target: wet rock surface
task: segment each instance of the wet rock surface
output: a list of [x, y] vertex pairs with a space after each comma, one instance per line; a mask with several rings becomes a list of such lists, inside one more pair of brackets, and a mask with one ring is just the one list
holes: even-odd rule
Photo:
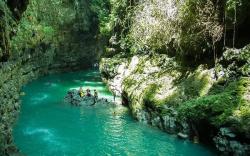
[[35, 50], [36, 52], [32, 55], [21, 55], [18, 59], [9, 61], [4, 63], [0, 63], [0, 78], [1, 76], [0, 83], [0, 155], [3, 156], [12, 154], [18, 151], [13, 143], [12, 132], [12, 125], [14, 124], [15, 120], [18, 116], [20, 105], [19, 97], [25, 95], [25, 93], [21, 93], [21, 87], [29, 81], [36, 78], [40, 76], [48, 73], [48, 68], [51, 63], [52, 59], [54, 55], [54, 49], [48, 46], [48, 50], [44, 51], [38, 46]]
[[[210, 91], [222, 83], [225, 87], [230, 81], [233, 84], [241, 84], [241, 78], [233, 80], [229, 78], [240, 76], [248, 76], [248, 62], [249, 51], [246, 47], [242, 49], [242, 57], [238, 58], [233, 57], [236, 61], [232, 62], [230, 57], [223, 56], [220, 60], [220, 64], [214, 69], [202, 64], [191, 70], [180, 65], [174, 58], [170, 58], [164, 54], [160, 55], [155, 54], [153, 58], [147, 55], [136, 55], [126, 59], [122, 57], [103, 58], [100, 64], [100, 70], [106, 83], [111, 91], [115, 92], [119, 91], [123, 97], [123, 101], [131, 110], [132, 114], [138, 121], [149, 124], [169, 133], [173, 133], [181, 138], [194, 140], [195, 143], [204, 142], [213, 145], [221, 154], [242, 155], [249, 155], [248, 133], [247, 128], [248, 122], [238, 129], [238, 133], [224, 133], [219, 130], [224, 125], [220, 123], [214, 126], [212, 121], [209, 121], [207, 126], [200, 124], [208, 121], [207, 119], [214, 115], [210, 113], [199, 123], [200, 115], [196, 115], [199, 111], [203, 116], [206, 103], [197, 106], [193, 105], [188, 106], [193, 112], [186, 111], [186, 115], [182, 115], [183, 111], [180, 106], [185, 105], [187, 101], [194, 101], [200, 98], [209, 97], [212, 102], [208, 106], [217, 111], [216, 99], [220, 94], [215, 94], [210, 97]], [[243, 86], [242, 92], [238, 94], [245, 103], [249, 103], [249, 96], [247, 79]], [[232, 69], [233, 64], [239, 64], [239, 59], [244, 60], [243, 68], [236, 68], [243, 70], [239, 72]], [[229, 107], [233, 107], [229, 104], [225, 108], [224, 103], [229, 101], [222, 102], [218, 107], [224, 111]], [[229, 117], [242, 124], [244, 120], [239, 116]], [[225, 89], [222, 89], [220, 93], [224, 93]], [[227, 121], [227, 117], [221, 121]], [[229, 122], [229, 125], [233, 126], [235, 125]], [[235, 101], [234, 105], [240, 104]], [[230, 96], [229, 99], [236, 98]], [[247, 105], [242, 105], [247, 109]], [[240, 128], [245, 133], [240, 132]], [[191, 118], [187, 116], [191, 114]], [[212, 128], [205, 128], [209, 126]], [[224, 100], [226, 98], [222, 96]]]
[[[47, 15], [41, 15], [37, 6], [43, 6], [48, 12], [51, 5], [47, 5], [42, 2], [38, 1], [30, 3], [26, 0], [16, 1], [0, 1], [0, 19], [6, 24], [0, 24], [0, 89], [0, 156], [12, 155], [18, 151], [13, 143], [12, 132], [12, 127], [18, 115], [20, 107], [20, 103], [19, 98], [21, 94], [25, 96], [25, 93], [21, 93], [21, 88], [28, 82], [41, 76], [53, 73], [72, 71], [81, 70], [92, 66], [96, 61], [99, 56], [102, 45], [97, 39], [93, 37], [96, 32], [94, 31], [89, 33], [80, 31], [76, 27], [71, 25], [67, 27], [59, 32], [55, 31], [51, 26], [47, 27], [50, 19], [59, 22], [54, 18], [46, 18], [46, 21], [42, 19]], [[66, 9], [76, 10], [73, 6], [69, 5]], [[26, 29], [28, 25], [32, 25], [32, 28]], [[59, 4], [57, 8], [63, 9]], [[32, 14], [35, 14], [39, 16], [29, 16]], [[56, 33], [56, 38], [52, 37]], [[59, 38], [63, 39], [59, 42]], [[52, 13], [50, 17], [53, 17]], [[81, 21], [80, 17], [78, 20]]]
[[70, 105], [79, 106], [90, 106], [99, 105], [110, 104], [114, 104], [114, 103], [109, 101], [105, 98], [97, 98], [92, 95], [88, 96], [84, 95], [86, 96], [81, 97], [79, 94], [78, 90], [74, 89], [73, 90], [69, 90], [66, 95], [64, 99], [65, 101], [66, 102], [72, 104]]
[[237, 139], [237, 135], [233, 133], [231, 129], [226, 127], [222, 127], [221, 129], [220, 127], [219, 133], [213, 139], [215, 143], [217, 149], [225, 155], [231, 155], [242, 156], [249, 155], [250, 153], [250, 147], [248, 144], [242, 143]]
[[[18, 151], [13, 143], [12, 131], [12, 127], [18, 115], [20, 108], [20, 102], [19, 97], [26, 94], [21, 92], [21, 87], [30, 81], [39, 77], [45, 75], [52, 73], [57, 73], [63, 71], [69, 71], [76, 70], [81, 66], [76, 65], [78, 68], [76, 68], [74, 63], [71, 67], [70, 62], [67, 66], [70, 68], [64, 69], [65, 61], [61, 60], [64, 63], [55, 65], [53, 62], [55, 57], [55, 53], [56, 53], [54, 48], [48, 45], [47, 49], [42, 49], [38, 46], [33, 54], [29, 54], [21, 56], [18, 59], [9, 61], [4, 63], [0, 63], [0, 155], [2, 156], [8, 155], [12, 153], [16, 153]], [[65, 52], [64, 55], [68, 55]], [[73, 60], [76, 62], [78, 60]]]

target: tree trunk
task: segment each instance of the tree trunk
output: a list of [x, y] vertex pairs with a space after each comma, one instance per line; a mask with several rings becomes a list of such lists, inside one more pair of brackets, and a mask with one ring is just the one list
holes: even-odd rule
[[234, 25], [233, 38], [233, 48], [235, 48], [235, 41], [236, 33], [236, 29], [237, 15], [237, 3], [235, 3], [235, 7], [234, 18]]
[[224, 34], [223, 45], [224, 47], [223, 48], [227, 47], [226, 46], [226, 37], [227, 33], [226, 35], [227, 31], [226, 19], [227, 13], [226, 15], [226, 10], [224, 10], [223, 24], [224, 26]]

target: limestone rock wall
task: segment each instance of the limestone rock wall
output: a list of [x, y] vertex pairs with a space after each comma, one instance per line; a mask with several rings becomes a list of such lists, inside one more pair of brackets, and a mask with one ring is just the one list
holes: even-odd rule
[[[31, 80], [47, 74], [61, 72], [78, 70], [86, 68], [92, 65], [95, 60], [84, 57], [91, 49], [96, 48], [95, 42], [93, 42], [85, 48], [81, 52], [77, 53], [73, 53], [70, 51], [61, 53], [57, 48], [50, 44], [46, 44], [42, 43], [36, 47], [32, 49], [26, 49], [20, 57], [10, 59], [9, 61], [0, 64], [0, 156], [10, 155], [18, 151], [13, 143], [12, 132], [12, 127], [18, 115], [20, 106], [20, 102], [19, 98], [21, 94], [21, 87]], [[88, 64], [88, 65], [84, 62], [85, 60]]]
[[48, 68], [51, 64], [53, 60], [55, 49], [48, 45], [41, 45], [34, 49], [35, 52], [32, 54], [23, 55], [22, 57], [5, 62], [0, 64], [0, 133], [0, 155], [8, 155], [12, 153], [17, 151], [12, 141], [12, 126], [18, 114], [20, 106], [20, 102], [19, 100], [21, 87], [29, 81], [36, 78], [40, 76], [48, 73]]
[[[204, 69], [201, 65], [193, 74], [186, 68], [181, 67], [174, 58], [168, 58], [167, 55], [157, 55], [153, 56], [145, 55], [138, 55], [131, 58], [102, 58], [100, 65], [100, 70], [111, 91], [116, 92], [116, 94], [120, 94], [130, 107], [133, 115], [139, 121], [150, 124], [171, 133], [182, 132], [186, 134], [190, 133], [190, 128], [186, 121], [181, 121], [177, 119], [177, 110], [175, 109], [176, 105], [194, 96], [203, 95], [207, 93], [213, 82], [213, 70]], [[188, 82], [183, 83], [193, 83], [191, 79], [195, 79], [195, 75], [199, 80], [198, 84], [193, 84], [201, 87], [200, 91], [194, 92], [192, 96], [180, 81], [183, 77], [189, 78]], [[203, 79], [209, 79], [209, 82], [205, 83]]]
[[[249, 146], [247, 134], [242, 133], [235, 129], [231, 122], [224, 122], [231, 126], [226, 127], [234, 137], [225, 137], [221, 130], [224, 128], [222, 123], [214, 124], [214, 119], [210, 119], [213, 114], [206, 114], [206, 108], [203, 108], [203, 103], [199, 106], [193, 105], [189, 106], [186, 102], [193, 101], [205, 98], [212, 98], [213, 100], [209, 112], [213, 112], [217, 106], [212, 104], [220, 101], [213, 97], [218, 95], [213, 92], [218, 89], [216, 85], [223, 86], [227, 86], [226, 82], [230, 84], [229, 77], [233, 79], [232, 75], [233, 71], [229, 62], [223, 65], [228, 60], [225, 55], [220, 61], [222, 63], [215, 68], [210, 68], [204, 64], [193, 68], [184, 66], [176, 61], [175, 58], [170, 58], [166, 55], [162, 54], [155, 54], [153, 55], [135, 55], [129, 58], [118, 56], [111, 58], [102, 58], [100, 65], [100, 71], [104, 80], [108, 85], [111, 91], [122, 96], [123, 104], [128, 105], [133, 115], [138, 121], [155, 126], [167, 132], [176, 134], [182, 138], [189, 138], [195, 142], [200, 142], [212, 144], [223, 154], [245, 155], [249, 153]], [[206, 115], [204, 119], [194, 119], [192, 115], [192, 111], [184, 113], [183, 107], [187, 107], [191, 110], [198, 114], [204, 112]], [[245, 69], [242, 71], [246, 72], [247, 61], [245, 61], [245, 64], [241, 64], [237, 69]], [[224, 111], [224, 107], [234, 107], [233, 106], [220, 106]], [[249, 94], [244, 91], [244, 97]], [[241, 54], [246, 56], [249, 52], [244, 53]], [[238, 122], [243, 119], [237, 118]], [[234, 56], [235, 62], [238, 61]], [[244, 139], [240, 138], [243, 134]], [[245, 85], [250, 85], [246, 83]]]
[[31, 80], [43, 75], [59, 72], [78, 70], [90, 67], [97, 62], [102, 52], [102, 46], [105, 42], [102, 43], [100, 37], [98, 37], [98, 22], [96, 18], [96, 14], [90, 8], [90, 1], [83, 0], [69, 1], [71, 0], [61, 1], [54, 0], [50, 1], [44, 0], [39, 1], [21, 0], [0, 0], [0, 88], [0, 156], [10, 155], [17, 150], [13, 144], [12, 139], [12, 126], [16, 118], [19, 111], [20, 104], [19, 100], [21, 87]]

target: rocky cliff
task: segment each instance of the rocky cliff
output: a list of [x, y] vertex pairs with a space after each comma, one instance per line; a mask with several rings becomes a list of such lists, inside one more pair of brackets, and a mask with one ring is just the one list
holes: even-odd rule
[[39, 1], [19, 0], [0, 0], [0, 88], [0, 155], [2, 156], [15, 154], [18, 151], [13, 143], [12, 136], [12, 126], [18, 114], [20, 105], [19, 96], [26, 93], [20, 93], [21, 87], [31, 80], [50, 73], [66, 71], [72, 71], [90, 67], [99, 59], [102, 49], [101, 39], [97, 37], [98, 30], [97, 26], [98, 22], [95, 19], [95, 13], [90, 10], [90, 6], [88, 1], [65, 1], [43, 0]]
[[187, 0], [183, 1], [171, 0], [133, 1], [127, 0], [123, 1], [115, 0], [116, 3], [111, 3], [111, 10], [110, 17], [114, 32], [110, 32], [111, 36], [105, 52], [107, 58], [103, 58], [100, 64], [100, 70], [111, 91], [122, 96], [124, 104], [129, 106], [134, 117], [140, 121], [156, 126], [165, 131], [178, 134], [179, 137], [188, 138], [197, 142], [212, 144], [224, 155], [249, 155], [249, 96], [249, 39], [249, 19], [250, 15], [248, 11], [250, 4], [247, 0], [240, 1], [236, 0], [215, 1], [211, 0]]
[[123, 104], [128, 105], [131, 110], [133, 115], [137, 120], [157, 127], [169, 133], [174, 133], [183, 138], [189, 138], [195, 142], [199, 142], [213, 144], [218, 150], [224, 154], [246, 155], [250, 153], [249, 144], [249, 113], [250, 80], [249, 77], [249, 60], [250, 50], [248, 46], [240, 50], [234, 50], [228, 49], [220, 59], [220, 63], [218, 63], [216, 67], [212, 68], [205, 64], [193, 67], [184, 66], [173, 57], [171, 58], [165, 54], [143, 55], [135, 55], [131, 57], [122, 57], [122, 55], [118, 55], [111, 58], [102, 58], [100, 66], [100, 70], [111, 91], [121, 95], [123, 99]]
[[[227, 0], [223, 1], [205, 0], [154, 0], [150, 1], [132, 0], [95, 0], [91, 1], [87, 0], [41, 0], [37, 1], [21, 0], [0, 0], [0, 114], [0, 155], [7, 155], [17, 151], [12, 143], [11, 128], [18, 112], [20, 89], [28, 81], [39, 76], [50, 73], [75, 70], [85, 68], [98, 61], [103, 49], [105, 49], [105, 53], [100, 65], [100, 70], [105, 80], [113, 92], [122, 96], [124, 104], [129, 106], [134, 117], [140, 121], [156, 126], [165, 131], [178, 134], [179, 137], [192, 139], [196, 142], [200, 142], [212, 144], [225, 155], [249, 155], [250, 132], [249, 117], [249, 77], [250, 68], [249, 44], [250, 40], [249, 35], [250, 18], [249, 9], [250, 4], [248, 0]], [[110, 38], [107, 44], [106, 38]]]

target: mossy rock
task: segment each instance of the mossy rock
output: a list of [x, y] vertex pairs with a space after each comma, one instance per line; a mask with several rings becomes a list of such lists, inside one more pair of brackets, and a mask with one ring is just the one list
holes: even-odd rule
[[250, 92], [250, 78], [246, 77], [242, 77], [236, 81], [230, 83], [227, 87], [223, 88], [215, 94], [210, 95], [191, 100], [185, 102], [180, 106], [178, 110], [179, 114], [179, 117], [184, 118], [188, 120], [195, 121], [207, 120], [213, 125], [217, 127], [226, 126], [232, 127], [240, 132], [249, 133], [250, 131], [250, 107], [249, 103], [250, 99], [249, 100]]

